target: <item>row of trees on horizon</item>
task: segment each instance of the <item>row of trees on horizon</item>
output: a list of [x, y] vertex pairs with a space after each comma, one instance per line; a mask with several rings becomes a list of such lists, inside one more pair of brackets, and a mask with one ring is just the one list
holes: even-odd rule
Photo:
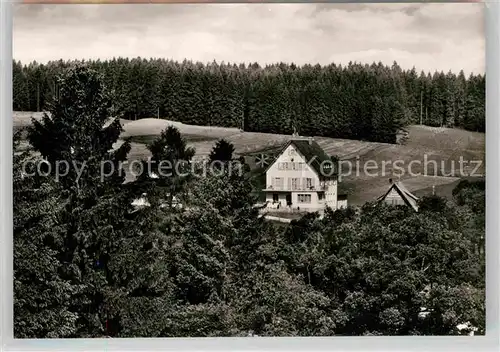
[[[468, 322], [484, 335], [485, 325], [484, 183], [460, 182], [451, 201], [434, 196], [422, 198], [418, 214], [408, 207], [368, 204], [363, 207], [327, 212], [322, 220], [314, 213], [285, 226], [266, 221], [254, 207], [251, 179], [229, 170], [194, 179], [181, 168], [179, 174], [144, 177], [125, 184], [121, 166], [130, 151], [129, 140], [112, 150], [122, 130], [120, 121], [107, 124], [112, 107], [101, 77], [96, 71], [81, 67], [65, 73], [60, 82], [60, 97], [50, 109], [51, 115], [27, 127], [26, 137], [32, 149], [13, 154], [14, 332], [16, 338], [160, 337], [415, 335], [463, 335], [456, 325]], [[170, 126], [149, 145], [153, 161], [167, 160], [174, 164], [191, 160], [194, 153], [177, 129]], [[228, 163], [232, 158], [232, 146], [219, 140], [210, 155], [212, 159]], [[63, 160], [69, 165], [86, 165], [85, 172], [70, 169], [65, 177], [57, 178], [54, 165]], [[37, 161], [52, 166], [52, 174], [31, 173], [37, 166], [25, 160]], [[151, 207], [133, 208], [132, 201], [145, 192]], [[103, 161], [114, 163], [115, 169], [105, 171], [108, 177], [101, 179]], [[20, 131], [14, 140], [15, 152], [22, 135]], [[172, 206], [173, 195], [183, 207]]]
[[396, 62], [391, 66], [375, 63], [371, 65], [352, 63], [345, 66], [332, 64], [326, 66], [314, 65], [276, 64], [262, 67], [255, 63], [247, 65], [217, 63], [205, 64], [188, 61], [179, 62], [161, 59], [119, 58], [106, 61], [54, 61], [46, 64], [13, 62], [13, 107], [15, 111], [44, 111], [59, 93], [60, 86], [57, 79], [63, 70], [77, 63], [84, 63], [102, 73], [113, 100], [115, 111], [128, 119], [135, 119], [157, 117], [197, 125], [236, 127], [248, 131], [285, 134], [291, 134], [295, 129], [302, 135], [323, 136], [394, 143], [401, 128], [411, 124], [453, 127], [485, 132], [485, 76], [472, 74], [467, 78], [462, 70], [459, 74], [439, 72], [428, 73], [402, 69]]

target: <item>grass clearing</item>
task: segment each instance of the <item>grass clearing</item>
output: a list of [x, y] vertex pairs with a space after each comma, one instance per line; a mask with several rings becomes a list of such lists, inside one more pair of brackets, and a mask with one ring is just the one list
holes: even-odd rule
[[[157, 135], [140, 135], [136, 136], [133, 136], [129, 137], [132, 143], [139, 143], [147, 145], [151, 144], [151, 143], [160, 136]], [[218, 138], [204, 136], [202, 135], [195, 135], [183, 134], [183, 139], [184, 137], [187, 142], [210, 142], [218, 140], [216, 139]]]
[[159, 119], [146, 118], [125, 123], [123, 127], [124, 131], [122, 137], [158, 135], [169, 126], [176, 127], [182, 134], [191, 135], [200, 135], [213, 138], [223, 138], [238, 133], [240, 130], [236, 128], [213, 127], [207, 126], [202, 126], [188, 125], [175, 121]]

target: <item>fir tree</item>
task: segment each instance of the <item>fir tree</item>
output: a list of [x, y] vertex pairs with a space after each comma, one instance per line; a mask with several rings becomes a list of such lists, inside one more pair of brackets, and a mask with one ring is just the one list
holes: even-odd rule
[[144, 162], [142, 168], [143, 172], [138, 179], [134, 186], [137, 187], [147, 193], [148, 199], [156, 204], [165, 203], [171, 207], [175, 197], [181, 195], [186, 184], [192, 178], [192, 168], [191, 161], [195, 154], [195, 149], [189, 147], [177, 128], [169, 126], [148, 146], [151, 156], [150, 160]]
[[211, 151], [209, 157], [210, 162], [218, 161], [223, 162], [228, 162], [232, 160], [233, 159], [234, 147], [232, 144], [224, 139], [222, 139], [218, 141], [217, 142]]

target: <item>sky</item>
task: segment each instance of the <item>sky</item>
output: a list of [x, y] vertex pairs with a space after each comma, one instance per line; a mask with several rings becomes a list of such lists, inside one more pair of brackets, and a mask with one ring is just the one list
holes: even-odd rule
[[395, 61], [402, 67], [433, 72], [437, 70], [446, 72], [485, 73], [484, 5], [475, 3], [421, 4], [387, 4], [230, 4], [64, 5], [16, 5], [14, 13], [13, 54], [15, 59], [26, 63], [35, 60], [39, 62], [62, 59], [107, 59], [115, 57], [150, 57], [207, 62], [212, 61], [238, 63], [257, 62], [261, 65], [278, 62], [305, 64], [346, 64], [352, 61], [365, 63], [380, 62], [390, 65]]

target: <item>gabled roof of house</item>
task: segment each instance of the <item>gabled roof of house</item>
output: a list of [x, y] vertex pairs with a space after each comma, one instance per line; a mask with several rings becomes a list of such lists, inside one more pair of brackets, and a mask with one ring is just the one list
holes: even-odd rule
[[378, 198], [378, 201], [381, 201], [385, 199], [390, 192], [394, 189], [395, 189], [398, 194], [399, 194], [406, 204], [410, 206], [416, 211], [418, 211], [418, 207], [417, 203], [418, 197], [417, 197], [408, 190], [402, 183], [398, 181], [399, 182], [394, 182], [389, 189], [385, 194]]
[[[320, 176], [332, 176], [337, 174], [337, 168], [335, 164], [333, 174], [328, 167], [332, 165], [330, 156], [325, 152], [317, 142], [311, 139], [302, 139], [292, 139], [283, 145], [278, 155], [281, 155], [292, 144], [304, 157], [307, 164]], [[268, 167], [266, 171], [273, 165], [276, 160], [274, 160]], [[324, 170], [321, 170], [323, 166]]]

